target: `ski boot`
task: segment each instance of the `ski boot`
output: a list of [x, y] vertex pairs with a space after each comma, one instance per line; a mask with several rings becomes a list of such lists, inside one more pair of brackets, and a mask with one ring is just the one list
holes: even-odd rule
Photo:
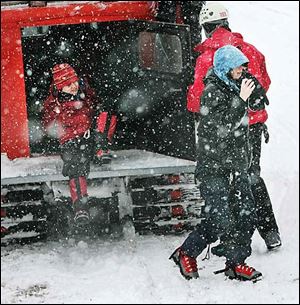
[[84, 203], [80, 200], [78, 200], [74, 205], [75, 212], [74, 221], [76, 225], [80, 227], [88, 225], [90, 220], [90, 217], [87, 203]]
[[234, 279], [242, 281], [250, 281], [255, 282], [261, 279], [262, 277], [262, 273], [256, 270], [252, 267], [247, 266], [245, 263], [244, 263], [234, 266], [228, 266], [224, 269], [219, 271], [216, 271], [215, 274], [222, 272], [224, 272], [226, 276], [230, 279]]
[[185, 254], [179, 246], [173, 253], [170, 257], [169, 259], [173, 259], [175, 263], [180, 269], [180, 271], [184, 278], [188, 280], [193, 279], [199, 278], [197, 263], [196, 259]]

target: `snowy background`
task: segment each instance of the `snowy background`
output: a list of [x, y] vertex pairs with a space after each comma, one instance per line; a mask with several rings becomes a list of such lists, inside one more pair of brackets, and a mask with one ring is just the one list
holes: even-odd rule
[[255, 284], [228, 280], [222, 275], [214, 275], [213, 271], [224, 267], [223, 258], [212, 257], [209, 261], [201, 262], [204, 252], [198, 259], [200, 279], [187, 282], [168, 258], [175, 248], [183, 242], [185, 235], [168, 237], [158, 236], [136, 236], [131, 240], [114, 241], [104, 240], [75, 243], [74, 242], [37, 244], [12, 249], [1, 247], [1, 303], [156, 303], [233, 303], [237, 304], [248, 303], [299, 304], [299, 116], [299, 1], [278, 2], [250, 1], [223, 1], [230, 13], [230, 25], [233, 31], [241, 32], [247, 42], [253, 44], [266, 55], [267, 66], [272, 82], [268, 95], [270, 100], [268, 125], [270, 133], [270, 143], [263, 146], [262, 159], [262, 173], [269, 190], [280, 229], [283, 245], [281, 249], [275, 252], [267, 252], [263, 241], [256, 232], [253, 241], [253, 255], [246, 261], [262, 272], [264, 276], [263, 280]]

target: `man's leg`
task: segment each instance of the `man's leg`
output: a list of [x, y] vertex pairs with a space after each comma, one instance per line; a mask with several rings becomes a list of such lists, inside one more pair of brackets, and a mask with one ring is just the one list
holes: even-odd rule
[[261, 278], [262, 274], [253, 268], [246, 265], [245, 261], [251, 254], [251, 239], [257, 223], [255, 204], [251, 189], [250, 180], [248, 173], [242, 173], [235, 176], [233, 182], [233, 196], [230, 203], [232, 214], [235, 219], [235, 224], [226, 236], [226, 249], [225, 253], [226, 261], [225, 275], [232, 279], [236, 279], [244, 281], [247, 280], [256, 281]]
[[223, 176], [210, 176], [205, 179], [205, 181], [200, 184], [200, 192], [205, 201], [205, 205], [202, 210], [202, 214], [204, 219], [188, 237], [183, 243], [182, 248], [186, 254], [196, 258], [205, 248], [209, 244], [216, 241], [218, 239], [218, 235], [230, 228], [232, 224], [232, 219], [228, 204], [229, 188], [229, 177]]
[[230, 209], [234, 219], [234, 225], [223, 235], [226, 245], [225, 255], [227, 260], [226, 264], [230, 266], [244, 263], [247, 257], [251, 255], [251, 240], [257, 224], [257, 218], [254, 198], [251, 189], [250, 179], [247, 173], [242, 173], [237, 175], [233, 179], [233, 185], [230, 196]]
[[258, 231], [261, 236], [265, 241], [268, 249], [272, 249], [281, 245], [281, 241], [278, 227], [273, 210], [271, 200], [264, 181], [260, 176], [260, 162], [261, 152], [262, 130], [262, 124], [255, 124], [250, 127], [250, 139], [252, 147], [253, 152], [253, 156], [252, 163], [250, 169], [251, 187], [253, 195], [255, 200], [258, 223], [257, 227]]
[[251, 186], [253, 194], [255, 199], [257, 216], [258, 216], [258, 223], [257, 228], [259, 233], [264, 240], [269, 250], [281, 246], [281, 241], [278, 228], [272, 206], [271, 201], [264, 181], [260, 176], [255, 178], [256, 183]]
[[231, 222], [230, 211], [228, 205], [229, 183], [229, 177], [217, 175], [219, 176], [212, 176], [206, 177], [204, 181], [200, 185], [200, 190], [205, 202], [205, 206], [202, 211], [204, 219], [186, 239], [183, 243], [181, 247], [177, 248], [171, 256], [174, 261], [179, 267], [182, 275], [187, 279], [195, 278], [199, 277], [196, 259], [199, 255], [206, 247], [210, 243], [215, 242], [218, 238], [218, 234], [229, 229]]

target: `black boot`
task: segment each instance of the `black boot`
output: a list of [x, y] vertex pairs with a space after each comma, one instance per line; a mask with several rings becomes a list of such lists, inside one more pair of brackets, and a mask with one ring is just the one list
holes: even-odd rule
[[83, 198], [79, 200], [78, 200], [74, 203], [74, 207], [75, 213], [74, 220], [77, 226], [85, 226], [89, 223], [90, 219], [90, 216], [87, 202], [87, 198]]

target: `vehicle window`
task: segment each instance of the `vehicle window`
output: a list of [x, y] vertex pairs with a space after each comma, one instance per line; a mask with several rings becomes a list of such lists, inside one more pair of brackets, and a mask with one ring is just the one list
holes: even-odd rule
[[49, 26], [40, 26], [36, 27], [24, 27], [22, 30], [22, 37], [40, 36], [47, 35], [49, 30]]
[[153, 70], [157, 70], [163, 72], [174, 73], [178, 74], [182, 72], [182, 49], [180, 40], [178, 36], [169, 34], [165, 34], [149, 32], [141, 32], [139, 35], [139, 58], [141, 67], [145, 69]]

